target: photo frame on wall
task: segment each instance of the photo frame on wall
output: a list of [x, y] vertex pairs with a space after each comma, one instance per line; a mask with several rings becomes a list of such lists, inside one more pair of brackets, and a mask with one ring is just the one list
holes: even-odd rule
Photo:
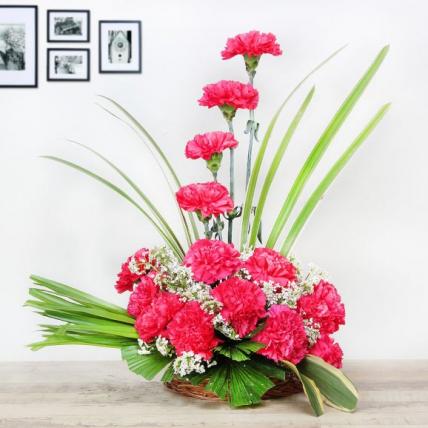
[[38, 7], [29, 5], [0, 5], [0, 87], [7, 88], [34, 88], [38, 86]]
[[47, 81], [67, 82], [90, 81], [90, 49], [69, 48], [63, 49], [59, 48], [57, 49], [49, 48], [47, 51]]
[[99, 73], [142, 73], [142, 38], [141, 21], [133, 21], [129, 20], [121, 21], [99, 21]]
[[51, 42], [72, 43], [90, 42], [90, 10], [47, 10], [47, 41]]

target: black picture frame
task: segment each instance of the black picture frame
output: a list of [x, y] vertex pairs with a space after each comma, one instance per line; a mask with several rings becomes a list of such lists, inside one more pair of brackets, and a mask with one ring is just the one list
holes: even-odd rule
[[[90, 80], [91, 67], [90, 63], [91, 61], [90, 52], [90, 48], [48, 48], [46, 57], [47, 73], [47, 81], [50, 82], [89, 82]], [[79, 78], [62, 78], [64, 79], [52, 78], [50, 75], [50, 67], [51, 53], [56, 51], [61, 52], [85, 52], [87, 56], [87, 67], [86, 69], [87, 77], [83, 79]]]
[[[47, 9], [46, 20], [47, 42], [52, 43], [90, 43], [91, 23], [91, 14], [89, 9]], [[61, 39], [63, 40], [53, 39], [50, 37], [51, 29], [50, 25], [51, 21], [51, 14], [55, 13], [82, 13], [87, 15], [86, 19], [87, 21], [87, 35], [86, 39], [80, 39], [76, 40], [70, 39]]]
[[[142, 74], [142, 24], [141, 20], [100, 20], [98, 24], [98, 36], [99, 41], [98, 50], [98, 70], [100, 74]], [[123, 24], [136, 24], [138, 29], [138, 69], [134, 70], [106, 70], [102, 68], [102, 58], [103, 53], [102, 38], [102, 26], [110, 24]]]
[[18, 85], [12, 84], [2, 84], [0, 79], [0, 88], [38, 88], [38, 5], [0, 5], [0, 11], [7, 8], [26, 9], [34, 9], [34, 83], [30, 84], [22, 84]]

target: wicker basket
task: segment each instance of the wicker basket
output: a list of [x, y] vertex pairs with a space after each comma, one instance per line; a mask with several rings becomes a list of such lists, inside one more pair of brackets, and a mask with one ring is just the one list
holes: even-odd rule
[[[207, 384], [208, 380], [203, 381], [200, 385], [192, 385], [191, 382], [175, 379], [170, 382], [165, 383], [167, 388], [181, 395], [193, 398], [210, 401], [224, 401], [215, 394], [203, 388]], [[293, 394], [302, 392], [302, 387], [300, 382], [294, 375], [290, 375], [285, 381], [278, 381], [274, 379], [271, 379], [275, 386], [265, 393], [266, 394], [261, 398], [265, 400], [269, 399], [288, 397]]]

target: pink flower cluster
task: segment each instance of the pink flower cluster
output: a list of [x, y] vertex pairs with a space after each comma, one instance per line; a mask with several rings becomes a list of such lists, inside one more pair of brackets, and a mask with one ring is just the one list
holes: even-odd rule
[[216, 107], [230, 106], [234, 109], [245, 109], [254, 110], [257, 106], [259, 98], [258, 91], [250, 84], [244, 84], [240, 82], [228, 80], [222, 80], [217, 83], [209, 84], [203, 87], [203, 95], [198, 101], [201, 106], [205, 106], [209, 108]]
[[204, 218], [210, 218], [212, 215], [216, 217], [230, 211], [234, 208], [234, 204], [226, 187], [216, 182], [208, 182], [206, 183], [196, 183], [187, 185], [182, 187], [177, 191], [176, 196], [177, 201], [180, 207], [186, 211], [199, 213]]
[[224, 132], [218, 131], [216, 132], [210, 132], [203, 134], [199, 134], [187, 143], [185, 150], [186, 157], [192, 159], [197, 159], [201, 158], [207, 161], [211, 159], [213, 155], [222, 153], [224, 150], [237, 147], [238, 143], [235, 139], [233, 134], [229, 132]]
[[250, 32], [238, 35], [227, 40], [226, 47], [221, 53], [223, 59], [229, 59], [237, 55], [246, 55], [252, 57], [257, 57], [263, 54], [270, 54], [276, 56], [283, 54], [275, 36], [271, 33], [262, 33], [258, 31], [250, 31]]
[[[215, 309], [207, 310], [203, 300], [190, 299], [171, 287], [174, 281], [166, 266], [162, 267], [147, 250], [140, 250], [123, 265], [119, 280], [129, 280], [121, 289], [131, 290], [127, 312], [136, 319], [135, 327], [141, 340], [148, 344], [153, 343], [159, 338], [166, 339], [178, 357], [187, 352], [200, 355], [206, 362], [212, 359], [216, 348], [225, 338], [217, 332], [216, 321], [219, 317], [236, 332], [237, 336], [242, 339], [253, 333], [251, 340], [264, 345], [257, 353], [276, 362], [287, 360], [297, 365], [307, 353], [318, 356], [336, 367], [341, 367], [343, 354], [341, 348], [330, 336], [344, 323], [345, 311], [337, 290], [332, 284], [324, 280], [318, 281], [311, 290], [299, 295], [294, 306], [286, 304], [270, 304], [264, 288], [265, 283], [273, 285], [274, 292], [292, 291], [301, 278], [295, 265], [276, 251], [266, 248], [256, 248], [250, 257], [244, 257], [232, 245], [219, 240], [200, 239], [189, 248], [181, 266], [177, 263], [176, 271], [189, 272], [189, 289], [203, 283], [208, 290], [208, 298], [216, 303]], [[306, 328], [309, 323], [318, 329], [317, 340], [310, 342]], [[139, 273], [134, 273], [137, 267]]]

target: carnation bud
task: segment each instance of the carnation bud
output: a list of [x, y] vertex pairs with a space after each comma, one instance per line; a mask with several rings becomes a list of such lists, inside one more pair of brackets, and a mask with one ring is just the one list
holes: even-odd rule
[[222, 106], [219, 106], [220, 110], [222, 111], [223, 115], [227, 122], [231, 122], [235, 116], [236, 112], [236, 108], [232, 106], [227, 104], [223, 104]]
[[250, 76], [254, 77], [255, 73], [256, 73], [256, 69], [258, 65], [260, 59], [260, 55], [258, 56], [250, 56], [246, 54], [245, 53], [244, 58], [246, 69], [247, 71]]
[[220, 168], [223, 155], [222, 153], [214, 153], [208, 161], [206, 161], [207, 165], [207, 168], [214, 174], [216, 174]]

